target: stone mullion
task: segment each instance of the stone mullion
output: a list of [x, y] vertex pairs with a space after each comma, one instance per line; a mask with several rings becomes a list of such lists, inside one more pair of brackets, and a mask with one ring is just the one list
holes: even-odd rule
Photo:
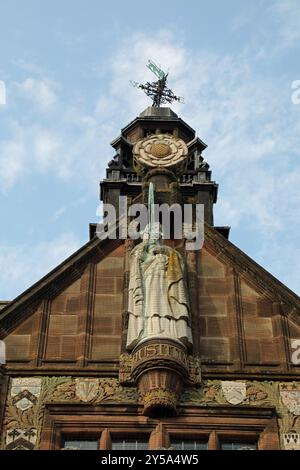
[[40, 342], [41, 332], [41, 325], [43, 313], [44, 305], [43, 307], [43, 302], [41, 302], [38, 308], [38, 309], [34, 315], [34, 320], [30, 342], [29, 358], [34, 367], [38, 364], [38, 350]]
[[236, 310], [237, 336], [237, 344], [239, 353], [240, 361], [240, 365], [243, 370], [244, 366], [247, 359], [246, 354], [245, 334], [243, 320], [243, 314], [242, 299], [240, 281], [239, 275], [234, 271], [234, 288], [235, 306]]
[[212, 431], [209, 436], [208, 445], [208, 450], [219, 450], [220, 446], [218, 435], [216, 431]]
[[37, 348], [37, 355], [34, 361], [34, 365], [41, 366], [46, 355], [48, 328], [50, 315], [52, 299], [44, 299], [42, 305], [42, 309], [40, 322], [38, 331]]
[[124, 262], [123, 288], [123, 296], [122, 319], [122, 334], [121, 349], [121, 353], [126, 352], [127, 330], [128, 326], [128, 290], [130, 274], [130, 255], [132, 250], [134, 246], [134, 242], [130, 239], [126, 239], [124, 245], [125, 245]]
[[282, 331], [283, 333], [283, 338], [286, 357], [286, 367], [289, 372], [292, 368], [291, 363], [291, 340], [289, 327], [287, 314], [284, 310], [282, 304], [279, 304]]
[[165, 428], [165, 426], [161, 423], [160, 422], [152, 432], [149, 439], [149, 443], [148, 446], [149, 450], [167, 449], [171, 447], [170, 437], [168, 432]]
[[78, 358], [79, 366], [83, 367], [87, 365], [90, 354], [92, 336], [94, 312], [95, 293], [96, 277], [96, 266], [94, 263], [90, 263], [84, 272], [81, 278], [80, 303], [78, 329]]
[[108, 428], [107, 428], [102, 431], [99, 446], [100, 450], [110, 450], [112, 446], [111, 434]]
[[280, 349], [280, 365], [283, 370], [287, 367], [289, 370], [289, 365], [291, 358], [289, 353], [290, 351], [288, 343], [288, 339], [286, 335], [284, 330], [283, 319], [283, 315], [281, 311], [280, 302], [273, 302], [273, 309], [272, 324], [276, 339], [281, 339], [278, 342], [278, 346]]
[[280, 450], [280, 443], [278, 429], [277, 419], [274, 417], [271, 421], [270, 423], [261, 434], [259, 437], [258, 444], [258, 450]]
[[197, 252], [193, 251], [186, 251], [187, 264], [188, 278], [188, 287], [190, 300], [191, 312], [191, 325], [193, 341], [193, 354], [199, 354], [200, 347], [199, 340], [199, 336], [201, 336], [199, 317], [200, 313], [198, 307], [199, 303], [198, 294], [198, 262]]

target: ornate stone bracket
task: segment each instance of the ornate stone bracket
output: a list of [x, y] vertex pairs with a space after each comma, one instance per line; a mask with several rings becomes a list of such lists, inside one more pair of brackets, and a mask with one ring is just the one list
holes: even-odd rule
[[199, 386], [201, 382], [201, 378], [200, 361], [198, 357], [188, 355], [184, 346], [172, 340], [153, 340], [146, 341], [138, 346], [131, 354], [125, 353], [120, 356], [120, 363], [119, 380], [122, 385], [128, 385], [137, 384], [140, 393], [144, 403], [144, 415], [150, 415], [161, 414], [173, 415], [177, 413], [177, 404], [180, 398], [182, 391], [184, 385], [193, 386]]

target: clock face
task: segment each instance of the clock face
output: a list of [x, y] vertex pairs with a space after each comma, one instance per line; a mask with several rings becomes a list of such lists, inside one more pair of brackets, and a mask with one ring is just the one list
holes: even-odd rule
[[183, 161], [186, 157], [188, 153], [187, 146], [183, 140], [172, 135], [164, 134], [155, 134], [141, 140], [136, 143], [133, 149], [133, 153], [134, 157], [139, 164], [151, 168], [155, 168], [162, 167], [166, 168], [175, 166]]

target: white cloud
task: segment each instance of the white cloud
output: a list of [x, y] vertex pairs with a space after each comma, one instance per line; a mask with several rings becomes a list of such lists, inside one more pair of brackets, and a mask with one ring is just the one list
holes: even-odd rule
[[26, 164], [27, 150], [23, 138], [23, 134], [22, 129], [14, 121], [11, 125], [14, 138], [6, 140], [0, 140], [0, 172], [1, 176], [0, 191], [6, 193], [24, 174], [24, 169]]
[[0, 106], [2, 106], [6, 105], [6, 86], [4, 81], [0, 80]]
[[60, 152], [63, 150], [61, 141], [57, 136], [50, 132], [44, 129], [34, 133], [33, 149], [37, 165], [39, 169], [45, 172], [50, 166], [54, 166], [57, 164], [57, 160], [61, 158]]
[[56, 221], [60, 219], [66, 212], [72, 209], [77, 208], [86, 203], [88, 199], [89, 198], [85, 195], [67, 204], [60, 207], [56, 210], [54, 212], [50, 218], [51, 221]]
[[1, 184], [1, 188], [4, 192], [12, 186], [18, 178], [22, 175], [25, 150], [21, 142], [15, 142], [10, 141], [6, 142], [0, 142], [0, 164]]
[[26, 60], [22, 58], [17, 58], [19, 59], [13, 59], [12, 58], [11, 63], [20, 69], [25, 71], [31, 73], [39, 75], [43, 73], [43, 69], [38, 65], [30, 61]]
[[[65, 181], [73, 181], [90, 190], [94, 193], [99, 179], [112, 153], [109, 147], [109, 143], [115, 136], [115, 129], [111, 123], [107, 122], [104, 115], [99, 122], [91, 116], [83, 114], [73, 108], [69, 108], [66, 104], [66, 110], [62, 107], [52, 121], [45, 123], [36, 116], [36, 122], [30, 119], [26, 125], [20, 120], [7, 123], [8, 135], [7, 139], [0, 141], [0, 163], [1, 175], [0, 192], [5, 192], [12, 188], [21, 178], [38, 173], [48, 174]], [[101, 154], [108, 155], [106, 160], [99, 158]]]
[[[286, 172], [282, 160], [289, 167], [286, 157], [287, 153], [297, 155], [299, 146], [299, 127], [300, 119], [296, 117], [296, 106], [292, 109], [289, 97], [285, 92], [283, 79], [268, 79], [255, 70], [253, 58], [244, 53], [224, 56], [206, 52], [200, 49], [197, 53], [191, 53], [170, 31], [162, 31], [155, 35], [134, 34], [123, 41], [115, 52], [108, 67], [111, 76], [110, 85], [103, 95], [98, 96], [93, 113], [87, 113], [76, 103], [69, 104], [57, 99], [60, 104], [49, 126], [33, 125], [21, 128], [23, 133], [13, 134], [10, 142], [6, 142], [6, 146], [16, 146], [13, 153], [17, 156], [17, 150], [22, 149], [19, 158], [13, 158], [6, 171], [7, 185], [12, 185], [21, 174], [22, 165], [33, 171], [50, 172], [67, 181], [74, 179], [95, 184], [110, 157], [109, 142], [126, 123], [151, 103], [142, 91], [131, 88], [128, 82], [131, 78], [138, 81], [155, 80], [155, 76], [145, 67], [149, 56], [166, 70], [170, 70], [170, 85], [177, 94], [184, 96], [186, 105], [173, 104], [173, 108], [191, 125], [197, 130], [200, 137], [210, 145], [204, 155], [211, 165], [218, 179], [223, 179], [223, 206], [228, 208], [235, 197], [240, 199], [234, 212], [236, 221], [252, 212], [249, 207], [256, 207], [255, 217], [262, 226], [269, 225], [269, 215], [274, 212], [272, 193], [276, 179], [282, 179], [281, 170]], [[21, 86], [31, 92], [39, 82], [29, 78]], [[250, 197], [246, 197], [259, 180], [262, 187]], [[102, 152], [106, 155], [105, 159], [98, 159]]]
[[299, 45], [300, 35], [300, 9], [299, 0], [276, 0], [273, 5], [273, 10], [275, 18], [277, 24], [279, 39], [279, 44], [281, 48], [288, 48], [295, 45]]
[[264, 268], [271, 271], [273, 275], [295, 292], [300, 296], [300, 272], [299, 268], [300, 262], [300, 250], [298, 240], [298, 234], [294, 231], [292, 227], [285, 227], [285, 231], [282, 232], [280, 237], [273, 236], [272, 233], [261, 239], [261, 245], [256, 255], [256, 259], [264, 266]]
[[0, 299], [10, 300], [17, 295], [29, 287], [56, 266], [80, 247], [80, 242], [72, 232], [64, 233], [50, 241], [41, 242], [34, 245], [0, 245], [0, 284], [1, 288], [0, 295]]
[[17, 83], [17, 88], [24, 97], [34, 102], [38, 106], [41, 111], [47, 111], [53, 108], [57, 101], [57, 97], [55, 92], [53, 83], [48, 79], [44, 79], [28, 78], [18, 85]]
[[[248, 26], [251, 22], [253, 20], [252, 15], [249, 15], [249, 8], [247, 8], [247, 13], [245, 10], [243, 13], [239, 13], [237, 16], [233, 17], [229, 25], [229, 31], [234, 32], [236, 32]], [[247, 6], [249, 7], [249, 3]]]
[[66, 206], [62, 206], [56, 210], [51, 217], [51, 220], [54, 221], [55, 221], [61, 218], [61, 216], [65, 214], [67, 210], [67, 208]]

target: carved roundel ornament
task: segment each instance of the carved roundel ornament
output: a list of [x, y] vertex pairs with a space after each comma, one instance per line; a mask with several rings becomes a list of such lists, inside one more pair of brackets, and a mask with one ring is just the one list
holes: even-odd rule
[[152, 168], [163, 167], [165, 168], [174, 166], [182, 162], [186, 157], [188, 153], [188, 149], [186, 144], [182, 139], [166, 134], [154, 134], [156, 135], [151, 135], [137, 142], [134, 147], [133, 152], [134, 158], [140, 165]]

